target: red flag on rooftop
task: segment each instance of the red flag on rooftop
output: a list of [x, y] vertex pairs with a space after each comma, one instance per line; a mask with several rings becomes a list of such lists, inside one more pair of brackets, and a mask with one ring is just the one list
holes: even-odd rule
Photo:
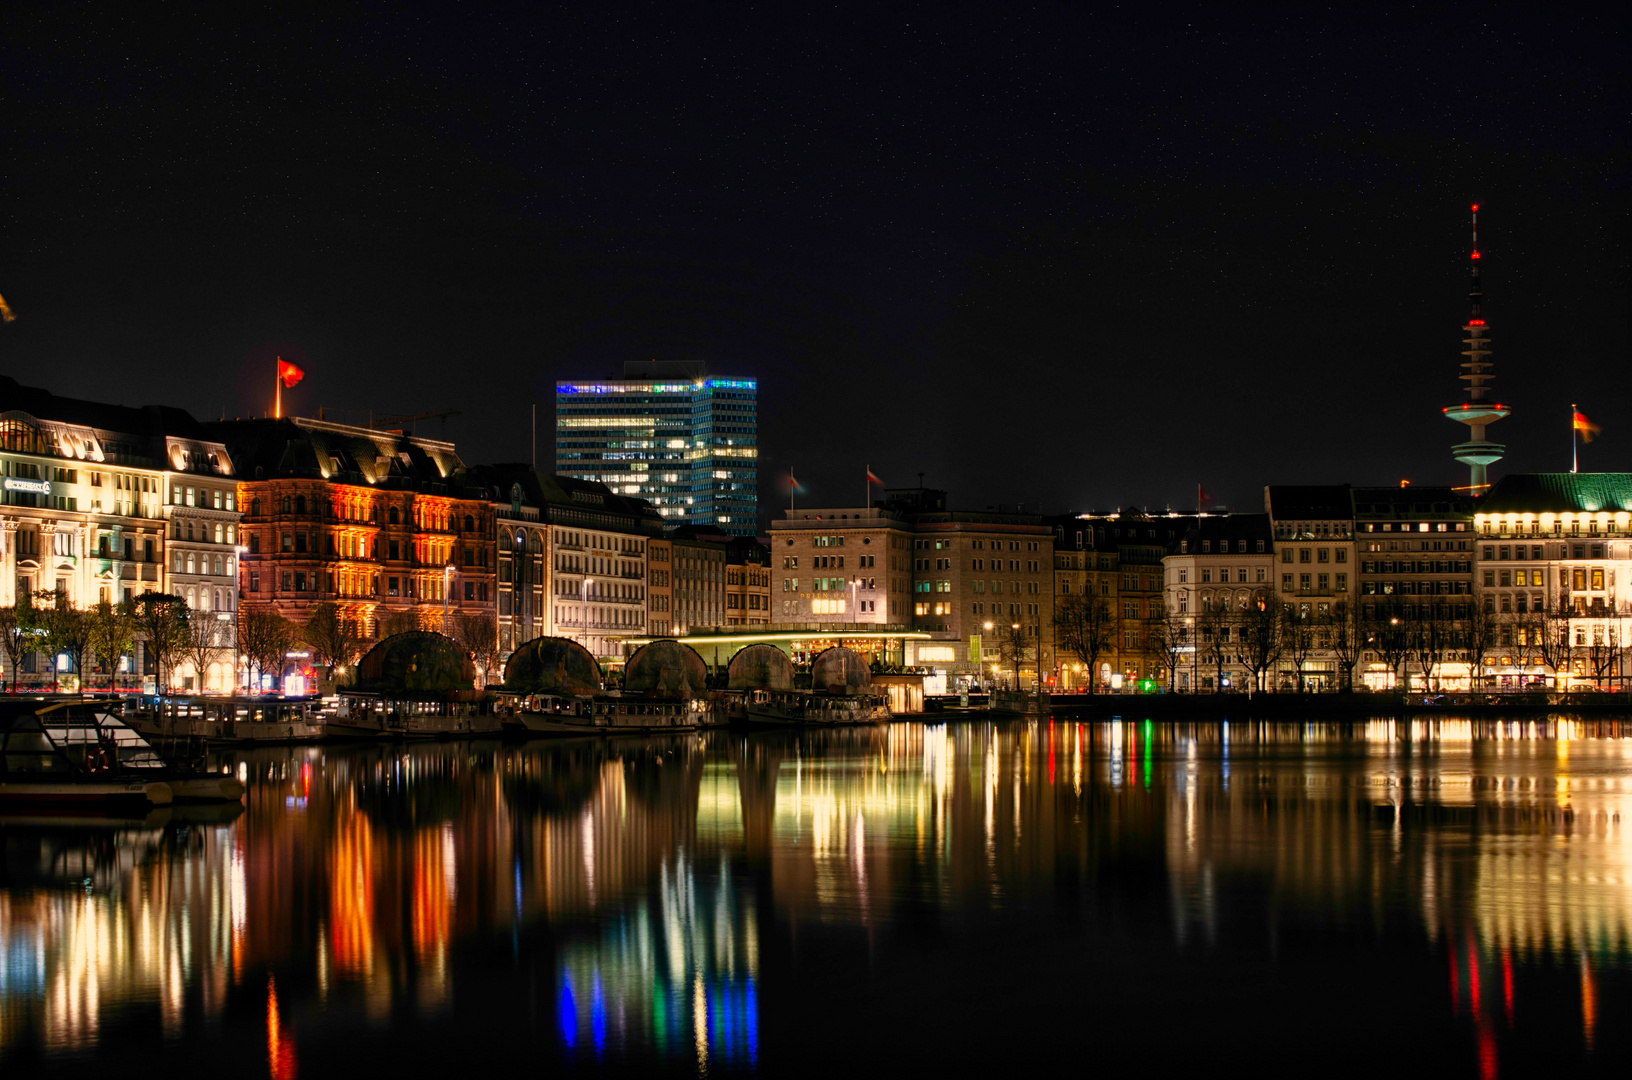
[[1197, 505], [1198, 509], [1203, 509], [1216, 502], [1216, 499], [1198, 483], [1198, 494]]
[[885, 483], [867, 466], [866, 475], [868, 484], [874, 484], [881, 487], [885, 487]]
[[1573, 424], [1574, 430], [1581, 433], [1583, 441], [1590, 443], [1593, 436], [1600, 433], [1601, 428], [1592, 422], [1582, 413], [1574, 410], [1573, 417]]
[[304, 375], [303, 370], [294, 364], [283, 360], [278, 356], [277, 361], [277, 376], [284, 387], [291, 388], [303, 379]]

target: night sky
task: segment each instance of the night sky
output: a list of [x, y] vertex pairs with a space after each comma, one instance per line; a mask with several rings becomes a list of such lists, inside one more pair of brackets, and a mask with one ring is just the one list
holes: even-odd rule
[[893, 486], [946, 486], [959, 508], [1024, 502], [1028, 509], [1191, 508], [1198, 481], [1226, 505], [1257, 510], [1265, 482], [1466, 483], [1448, 448], [1466, 432], [1437, 414], [1458, 397], [1459, 327], [1467, 316], [1468, 203], [1478, 201], [1497, 396], [1516, 413], [1490, 430], [1510, 451], [1500, 471], [1568, 469], [1572, 400], [1605, 431], [1582, 455], [1583, 468], [1632, 470], [1627, 328], [1628, 30], [1624, 6], [1463, 6], [1455, 19], [1345, 5], [1259, 23], [1155, 5], [820, 8], [600, 4], [477, 15], [448, 5], [221, 5], [198, 16], [151, 5], [10, 4], [0, 36], [0, 289], [18, 318], [0, 329], [0, 371], [58, 392], [134, 404], [172, 402], [206, 418], [269, 409], [274, 352], [307, 368], [286, 407], [314, 416], [318, 404], [384, 414], [459, 408], [463, 415], [418, 429], [454, 439], [467, 462], [527, 459], [530, 403], [540, 404], [539, 462], [552, 459], [554, 380], [616, 376], [624, 359], [705, 359], [713, 372], [761, 379], [762, 501], [786, 504], [775, 478], [792, 464], [815, 506], [858, 503], [866, 464]]

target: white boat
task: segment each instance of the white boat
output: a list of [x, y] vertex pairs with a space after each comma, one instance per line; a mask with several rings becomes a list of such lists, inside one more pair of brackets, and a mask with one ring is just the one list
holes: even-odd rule
[[0, 805], [36, 805], [96, 809], [118, 804], [168, 805], [175, 795], [164, 777], [165, 766], [141, 738], [93, 701], [31, 700], [0, 705]]
[[710, 699], [698, 697], [676, 698], [656, 698], [603, 695], [593, 699], [592, 722], [596, 727], [605, 729], [607, 733], [636, 732], [692, 731], [701, 726], [713, 726], [716, 722], [714, 704]]
[[794, 690], [777, 690], [760, 689], [750, 691], [745, 707], [746, 717], [750, 724], [775, 727], [817, 725], [835, 726], [878, 723], [890, 720], [891, 714], [884, 699], [875, 692], [843, 693], [839, 694]]
[[552, 694], [519, 694], [500, 691], [497, 709], [504, 734], [522, 737], [545, 736], [589, 736], [603, 734], [606, 729], [596, 727], [593, 722], [589, 699]]
[[361, 692], [346, 691], [341, 693], [341, 704], [334, 717], [324, 719], [324, 734], [342, 738], [435, 739], [482, 737], [498, 735], [502, 729], [501, 719], [486, 701], [428, 700]]
[[212, 744], [257, 744], [314, 742], [323, 735], [323, 725], [317, 714], [314, 702], [307, 700], [284, 700], [275, 698], [190, 696], [142, 699], [128, 720], [131, 726], [153, 740], [199, 740]]

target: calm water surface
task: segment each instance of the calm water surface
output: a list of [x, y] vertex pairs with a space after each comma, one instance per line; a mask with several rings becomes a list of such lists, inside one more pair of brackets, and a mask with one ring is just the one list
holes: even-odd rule
[[1632, 1063], [1632, 879], [1632, 729], [1609, 723], [1148, 724], [1015, 721], [899, 724], [860, 731], [256, 751], [225, 757], [250, 785], [243, 810], [161, 811], [142, 821], [61, 822], [12, 816], [0, 822], [0, 1070], [107, 1075], [110, 1068], [223, 1069], [242, 1077], [500, 1068], [511, 1073], [811, 1074], [1029, 1068], [1371, 1073], [1507, 1076], [1625, 1074]]

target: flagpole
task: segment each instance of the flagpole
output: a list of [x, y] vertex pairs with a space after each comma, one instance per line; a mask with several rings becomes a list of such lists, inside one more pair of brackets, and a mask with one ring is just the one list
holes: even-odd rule
[[278, 367], [281, 365], [281, 356], [275, 358], [275, 419], [281, 419], [281, 395], [282, 381], [281, 372]]
[[1578, 449], [1579, 441], [1576, 428], [1575, 418], [1578, 406], [1573, 402], [1571, 406], [1572, 418], [1571, 428], [1572, 434], [1572, 474], [1578, 473]]

